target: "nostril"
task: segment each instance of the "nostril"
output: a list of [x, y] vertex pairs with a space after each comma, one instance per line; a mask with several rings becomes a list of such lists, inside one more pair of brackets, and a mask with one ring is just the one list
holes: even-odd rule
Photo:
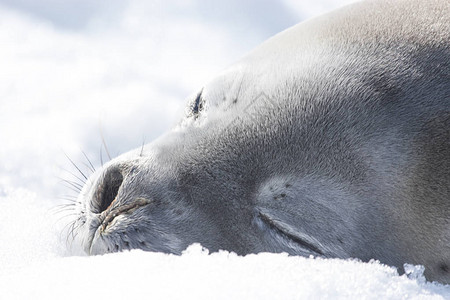
[[123, 177], [122, 173], [119, 168], [107, 169], [104, 175], [102, 182], [97, 191], [96, 201], [98, 209], [98, 214], [108, 209], [111, 205], [115, 198], [116, 198], [123, 181]]

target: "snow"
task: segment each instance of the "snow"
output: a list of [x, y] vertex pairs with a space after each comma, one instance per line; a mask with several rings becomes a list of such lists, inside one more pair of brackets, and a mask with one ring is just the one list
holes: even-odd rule
[[232, 253], [224, 252], [210, 254], [199, 245], [195, 244], [188, 248], [182, 256], [145, 252], [139, 250], [95, 257], [57, 257], [37, 262], [25, 268], [14, 269], [10, 274], [0, 274], [0, 289], [5, 299], [31, 299], [37, 296], [44, 299], [90, 299], [95, 296], [110, 299], [138, 299], [142, 298], [173, 299], [335, 299], [343, 298], [366, 299], [443, 299], [450, 296], [449, 288], [436, 284], [423, 282], [423, 278], [409, 279], [405, 276], [399, 276], [393, 268], [382, 265], [376, 262], [362, 263], [355, 260], [330, 260], [296, 257], [290, 257], [285, 254], [275, 254], [265, 253], [240, 257]]
[[[178, 120], [186, 96], [194, 92], [218, 72], [275, 33], [303, 19], [348, 1], [284, 1], [279, 2], [253, 1], [230, 1], [217, 7], [206, 1], [175, 0], [169, 5], [162, 1], [123, 1], [97, 2], [68, 0], [56, 7], [54, 1], [0, 0], [0, 299], [78, 299], [100, 297], [111, 299], [146, 297], [165, 299], [306, 299], [317, 298], [450, 299], [450, 287], [425, 281], [420, 266], [406, 266], [410, 275], [398, 275], [396, 270], [377, 262], [363, 263], [356, 260], [329, 260], [288, 256], [283, 254], [261, 254], [242, 257], [226, 252], [208, 254], [200, 245], [193, 245], [181, 256], [134, 251], [87, 258], [62, 232], [69, 230], [70, 210], [55, 206], [68, 202], [62, 199], [75, 195], [62, 179], [74, 180], [75, 170], [66, 155], [89, 173], [83, 150], [96, 167], [107, 157], [105, 149], [101, 150], [103, 138], [114, 156], [152, 140], [169, 128]], [[240, 13], [231, 13], [242, 6]]]

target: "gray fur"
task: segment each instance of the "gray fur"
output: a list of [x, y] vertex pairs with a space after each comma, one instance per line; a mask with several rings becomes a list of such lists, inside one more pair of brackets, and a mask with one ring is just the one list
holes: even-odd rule
[[[191, 243], [198, 242], [212, 251], [223, 249], [243, 254], [266, 251], [329, 257], [373, 259], [399, 267], [406, 263], [425, 265], [427, 279], [450, 283], [450, 1], [409, 1], [370, 1], [355, 4], [295, 26], [273, 37], [207, 85], [189, 101], [186, 116], [176, 128], [149, 145], [118, 157], [91, 178], [80, 195], [82, 203], [78, 230], [87, 253], [98, 254], [134, 248], [178, 254]], [[111, 208], [102, 213], [115, 197], [112, 210], [141, 201], [142, 205], [121, 213], [109, 223], [101, 226]]]

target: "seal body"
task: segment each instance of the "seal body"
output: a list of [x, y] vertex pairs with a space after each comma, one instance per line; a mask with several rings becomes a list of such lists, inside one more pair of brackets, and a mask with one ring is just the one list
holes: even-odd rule
[[81, 243], [88, 254], [99, 254], [135, 248], [179, 254], [190, 244], [197, 242], [213, 251], [224, 249], [244, 255], [263, 251], [342, 258], [377, 259], [386, 264], [402, 267], [404, 263], [423, 264], [428, 279], [450, 284], [450, 3], [446, 1], [373, 1], [358, 3], [295, 26], [275, 36], [217, 77], [189, 99], [185, 117], [174, 129], [143, 148], [129, 152], [111, 161], [89, 179], [79, 197], [81, 203], [76, 227]]

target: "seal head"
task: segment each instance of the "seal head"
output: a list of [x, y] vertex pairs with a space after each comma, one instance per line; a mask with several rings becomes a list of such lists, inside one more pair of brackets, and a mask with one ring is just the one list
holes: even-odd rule
[[76, 227], [84, 249], [91, 255], [136, 248], [178, 254], [193, 242], [199, 243], [213, 251], [224, 249], [244, 255], [263, 251], [345, 258], [375, 259], [400, 268], [405, 263], [424, 265], [427, 279], [450, 283], [450, 8], [448, 1], [412, 1], [370, 1], [355, 4], [295, 26], [275, 36], [209, 83], [189, 99], [185, 116], [178, 126], [142, 149], [133, 150], [111, 161], [89, 179], [80, 195], [79, 216]]

